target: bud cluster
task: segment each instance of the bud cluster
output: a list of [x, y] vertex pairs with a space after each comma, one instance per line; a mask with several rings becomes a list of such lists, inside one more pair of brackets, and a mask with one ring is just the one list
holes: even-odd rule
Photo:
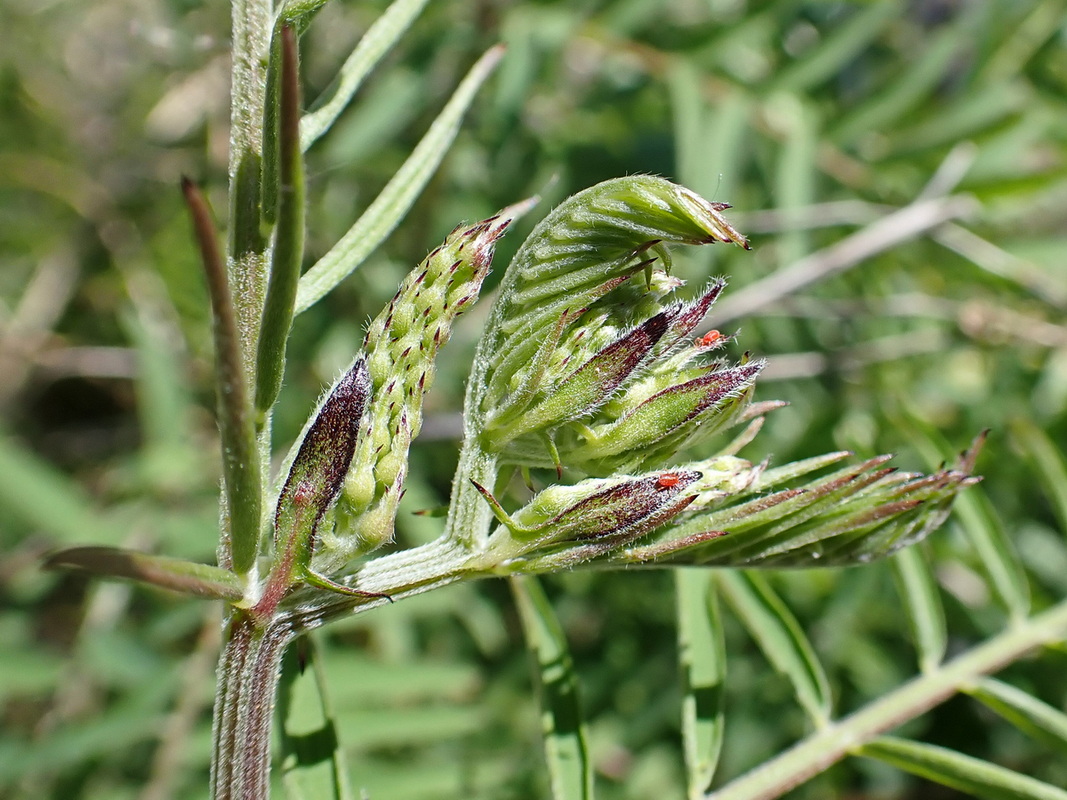
[[669, 295], [683, 283], [669, 274], [669, 243], [747, 242], [720, 215], [726, 205], [708, 203], [687, 190], [658, 178], [642, 176], [604, 183], [578, 195], [555, 210], [529, 238], [510, 269], [481, 353], [485, 379], [478, 409], [482, 418], [479, 446], [504, 464], [561, 469], [566, 465], [584, 474], [603, 476], [661, 463], [699, 435], [715, 431], [735, 420], [763, 363], [757, 361], [731, 365], [710, 356], [728, 337], [692, 337], [725, 284], [718, 280], [692, 302], [668, 301]]
[[725, 284], [719, 280], [691, 303], [672, 302], [633, 328], [621, 332], [608, 321], [603, 327], [611, 331], [611, 339], [601, 347], [595, 324], [618, 308], [610, 296], [575, 321], [576, 334], [558, 348], [562, 357], [544, 373], [538, 393], [520, 415], [513, 414], [488, 428], [497, 443], [502, 442], [501, 462], [533, 467], [571, 467], [586, 474], [605, 475], [666, 461], [682, 447], [732, 424], [751, 395], [751, 387], [764, 362], [744, 359], [735, 366], [715, 357], [715, 352], [729, 337], [710, 335], [694, 338], [693, 334]]

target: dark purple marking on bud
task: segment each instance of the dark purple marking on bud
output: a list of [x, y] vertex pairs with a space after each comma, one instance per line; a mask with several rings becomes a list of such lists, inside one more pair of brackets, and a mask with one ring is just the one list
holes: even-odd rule
[[600, 378], [599, 389], [604, 395], [604, 399], [620, 385], [633, 372], [668, 329], [669, 321], [666, 312], [660, 312], [604, 348], [564, 380], [564, 384], [577, 378], [585, 371], [592, 370]]
[[280, 495], [275, 515], [276, 535], [280, 534], [279, 523], [281, 513], [294, 506], [311, 510], [315, 514], [314, 527], [339, 495], [354, 454], [359, 426], [370, 394], [370, 382], [365, 361], [361, 358], [335, 385], [303, 439]]
[[670, 319], [669, 328], [662, 341], [663, 349], [668, 349], [684, 338], [688, 337], [704, 318], [711, 307], [726, 285], [724, 280], [720, 279], [711, 285], [703, 295], [693, 302], [686, 304], [678, 304], [666, 309]]
[[412, 347], [410, 346], [403, 350], [400, 357], [403, 358], [407, 358], [407, 356], [411, 353]]
[[[682, 492], [701, 477], [702, 473], [692, 470], [681, 470], [670, 474], [671, 480], [663, 484], [663, 475], [646, 477], [620, 484], [580, 501], [559, 515], [550, 525], [573, 525], [580, 530], [571, 538], [575, 540], [629, 538], [640, 535], [661, 524], [681, 511], [695, 499], [695, 495], [682, 497]], [[588, 532], [580, 531], [596, 525], [600, 530]]]

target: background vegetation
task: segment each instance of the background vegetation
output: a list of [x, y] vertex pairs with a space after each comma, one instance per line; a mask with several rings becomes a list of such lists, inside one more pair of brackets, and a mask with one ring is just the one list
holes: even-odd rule
[[[711, 319], [726, 332], [741, 327], [739, 346], [770, 358], [757, 398], [787, 400], [746, 455], [784, 461], [845, 447], [865, 456], [892, 450], [903, 468], [931, 469], [987, 427], [993, 430], [977, 470], [986, 477], [924, 548], [935, 568], [952, 654], [1063, 597], [1067, 586], [1067, 477], [1060, 452], [1067, 437], [1067, 19], [1063, 1], [874, 3], [718, 0], [432, 3], [329, 136], [309, 154], [310, 252], [324, 253], [392, 175], [476, 57], [497, 40], [508, 43], [506, 58], [473, 107], [453, 150], [404, 224], [348, 282], [297, 321], [277, 426], [279, 442], [295, 437], [315, 397], [359, 347], [365, 322], [389, 299], [402, 276], [460, 220], [474, 220], [535, 192], [554, 202], [608, 176], [657, 172], [736, 207], [730, 218], [755, 244], [751, 254], [722, 247], [678, 258], [677, 273], [699, 286], [709, 274], [727, 274], [732, 284]], [[96, 541], [211, 561], [215, 554], [218, 473], [207, 300], [177, 185], [181, 173], [197, 176], [224, 208], [228, 81], [226, 4], [105, 0], [89, 4], [6, 1], [0, 16], [6, 36], [0, 59], [0, 401], [0, 798], [201, 798], [205, 788], [218, 609], [140, 589], [39, 572], [40, 556], [59, 546]], [[506, 584], [488, 582], [450, 588], [330, 627], [318, 639], [355, 785], [374, 798], [535, 797], [547, 795], [529, 665]], [[677, 718], [681, 699], [671, 574], [571, 574], [546, 582], [566, 631], [581, 680], [602, 797], [641, 798], [684, 794]], [[916, 658], [890, 565], [779, 574], [770, 577], [813, 641], [843, 712], [882, 694], [916, 672]], [[790, 682], [769, 666], [745, 627], [727, 612], [727, 726], [719, 782], [763, 761], [805, 733]], [[1067, 787], [1063, 751], [1027, 737], [974, 701], [960, 696], [912, 723], [903, 732]], [[482, 316], [472, 311], [445, 350], [408, 482], [408, 512], [445, 503], [456, 454], [463, 384]], [[314, 98], [385, 3], [339, 0], [323, 9], [303, 41], [305, 95]], [[796, 797], [955, 797], [870, 760], [851, 759], [796, 792]], [[1067, 708], [1067, 653], [1053, 648], [1000, 676], [1057, 708]], [[433, 538], [440, 520], [401, 512], [401, 546]], [[490, 287], [533, 222], [525, 220], [500, 248]]]

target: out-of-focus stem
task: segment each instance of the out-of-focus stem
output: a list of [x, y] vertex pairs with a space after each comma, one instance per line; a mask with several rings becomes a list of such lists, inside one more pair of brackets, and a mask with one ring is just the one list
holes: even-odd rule
[[935, 670], [917, 677], [847, 717], [822, 728], [783, 753], [705, 797], [705, 800], [770, 800], [778, 797], [822, 772], [860, 746], [929, 710], [984, 676], [995, 672], [1034, 648], [1062, 641], [1067, 637], [1067, 602], [1062, 602], [1043, 613], [1017, 622], [998, 635], [966, 652]]

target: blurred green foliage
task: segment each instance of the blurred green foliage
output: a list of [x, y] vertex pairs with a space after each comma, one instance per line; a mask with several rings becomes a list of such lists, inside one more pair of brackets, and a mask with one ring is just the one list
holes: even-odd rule
[[[719, 247], [677, 258], [677, 272], [697, 287], [712, 273], [730, 276], [729, 296], [799, 262], [823, 268], [828, 254], [917, 200], [941, 198], [951, 217], [896, 238], [844, 268], [723, 325], [742, 328], [739, 346], [771, 359], [757, 398], [787, 400], [746, 456], [783, 462], [837, 448], [898, 454], [903, 467], [930, 469], [988, 426], [993, 432], [978, 468], [986, 482], [928, 544], [947, 617], [949, 654], [999, 631], [1014, 600], [996, 596], [969, 541], [976, 528], [1003, 532], [1025, 569], [1015, 601], [1040, 609], [1067, 593], [1063, 479], [1041, 455], [1064, 450], [1067, 434], [1067, 14], [1062, 0], [807, 2], [800, 0], [483, 0], [432, 4], [329, 135], [308, 154], [310, 257], [324, 253], [392, 175], [476, 56], [500, 39], [509, 46], [503, 65], [475, 104], [451, 154], [401, 228], [337, 291], [297, 320], [276, 427], [280, 443], [295, 437], [317, 395], [359, 347], [365, 326], [410, 269], [456, 225], [538, 192], [545, 207], [603, 178], [658, 172], [735, 208], [730, 218], [753, 240], [752, 254]], [[43, 552], [91, 540], [212, 561], [216, 535], [218, 464], [212, 409], [208, 306], [177, 185], [181, 173], [201, 178], [224, 208], [228, 85], [226, 5], [105, 0], [93, 4], [9, 2], [0, 9], [0, 333], [0, 798], [195, 798], [205, 788], [218, 611], [192, 601], [35, 570]], [[516, 615], [502, 583], [450, 588], [330, 627], [319, 639], [355, 786], [376, 798], [545, 797], [536, 706]], [[608, 799], [683, 795], [678, 725], [680, 698], [671, 575], [664, 573], [569, 574], [547, 582], [581, 678], [600, 793]], [[769, 577], [814, 642], [841, 710], [854, 708], [913, 675], [915, 662], [888, 564], [847, 570], [780, 573]], [[806, 723], [786, 679], [773, 671], [735, 618], [724, 612], [729, 657], [727, 719], [720, 781], [759, 763], [803, 735]], [[465, 377], [483, 314], [466, 317], [443, 354], [398, 524], [401, 546], [432, 539], [441, 520], [407, 513], [447, 503]], [[1063, 757], [960, 697], [907, 725], [904, 733], [1067, 786]], [[304, 39], [305, 96], [313, 100], [384, 3], [336, 0], [319, 14]], [[953, 797], [872, 762], [849, 760], [795, 793], [795, 797]], [[1011, 666], [1001, 677], [1062, 710], [1067, 702], [1067, 658], [1061, 649]], [[488, 292], [531, 224], [526, 219], [500, 248]]]

